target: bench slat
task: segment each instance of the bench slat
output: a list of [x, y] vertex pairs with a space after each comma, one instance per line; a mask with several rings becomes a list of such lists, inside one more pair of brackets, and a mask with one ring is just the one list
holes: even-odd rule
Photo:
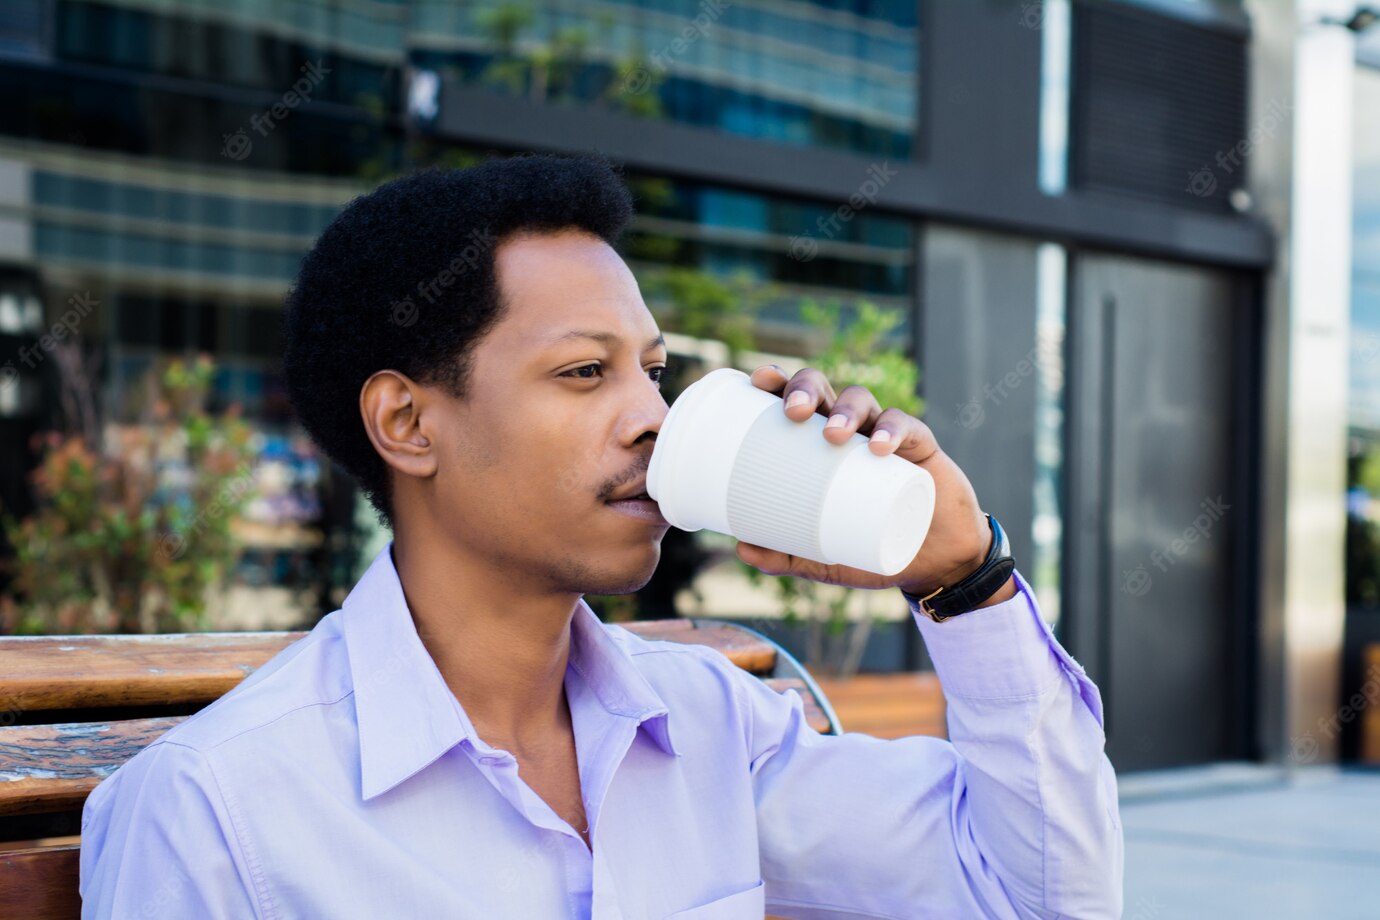
[[[0, 637], [0, 704], [10, 716], [18, 712], [127, 706], [157, 706], [208, 703], [218, 699], [289, 644], [307, 635], [306, 631], [129, 636]], [[0, 817], [77, 811], [100, 781], [187, 716], [176, 715], [154, 718], [0, 727]], [[73, 920], [80, 916], [79, 845], [54, 838], [49, 846], [28, 846], [0, 851], [0, 902], [4, 915], [43, 920]], [[780, 693], [792, 688], [801, 694], [808, 724], [824, 734], [832, 730], [830, 718], [807, 680], [771, 675], [800, 673], [782, 668], [777, 646], [759, 634], [730, 623], [670, 619], [619, 624], [643, 638], [702, 644], [716, 649]]]
[[79, 891], [79, 845], [32, 848], [0, 852], [0, 904], [7, 918], [23, 918], [27, 920], [74, 920], [81, 915], [81, 901]]
[[[1361, 722], [1359, 759], [1362, 764], [1380, 765], [1380, 706], [1371, 705], [1365, 708]], [[1371, 643], [1365, 646], [1364, 657], [1365, 669], [1363, 673], [1368, 676], [1380, 674], [1380, 643]], [[1363, 690], [1373, 687], [1373, 677], [1369, 677], [1362, 686]]]
[[80, 809], [88, 794], [105, 777], [176, 724], [189, 717], [176, 716], [147, 719], [86, 723], [0, 727], [0, 815], [36, 814]]
[[44, 637], [4, 637], [0, 643], [0, 699], [20, 711], [58, 709], [213, 702], [292, 642], [307, 634], [300, 632], [198, 633], [155, 635], [104, 635]]
[[[307, 635], [304, 631], [274, 632], [34, 637], [0, 637], [0, 700], [12, 711], [28, 711], [126, 706], [208, 703], [219, 698], [288, 645]], [[701, 626], [683, 619], [620, 623], [643, 638], [702, 644], [718, 649], [740, 667], [755, 674], [769, 674], [776, 663], [775, 647], [750, 633], [730, 625]]]
[[755, 633], [731, 623], [707, 625], [703, 623], [684, 619], [628, 622], [617, 624], [647, 640], [666, 640], [710, 646], [721, 652], [740, 668], [757, 675], [770, 674], [777, 664], [776, 646]]
[[797, 690], [802, 698], [807, 724], [816, 731], [822, 734], [829, 734], [831, 727], [829, 719], [817, 700], [804, 681], [798, 678], [766, 678], [761, 682], [780, 692], [790, 689]]
[[[0, 816], [79, 810], [92, 789], [114, 770], [187, 716], [175, 716], [145, 719], [0, 728]], [[803, 700], [809, 726], [822, 733], [829, 733], [829, 720], [805, 683], [797, 678], [767, 678], [762, 681], [777, 691], [798, 690]]]

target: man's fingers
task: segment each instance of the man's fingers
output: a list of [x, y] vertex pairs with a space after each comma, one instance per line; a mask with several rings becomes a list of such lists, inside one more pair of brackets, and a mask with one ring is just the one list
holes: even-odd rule
[[776, 364], [768, 364], [757, 367], [750, 375], [751, 382], [759, 388], [779, 395], [789, 378], [782, 366]]
[[797, 557], [757, 545], [739, 541], [735, 547], [737, 554], [741, 560], [768, 575], [783, 575], [800, 574], [794, 570], [798, 564]]
[[782, 394], [786, 415], [796, 421], [804, 421], [817, 411], [827, 416], [832, 410], [837, 398], [834, 389], [822, 372], [817, 369], [808, 367], [800, 370], [786, 383]]
[[874, 395], [865, 387], [854, 385], [845, 388], [834, 403], [825, 426], [825, 438], [836, 444], [844, 443], [856, 432], [867, 434], [871, 431], [873, 422], [879, 418], [882, 412], [881, 407]]
[[875, 575], [840, 565], [828, 565], [798, 556], [739, 541], [736, 546], [737, 555], [745, 563], [752, 566], [767, 575], [796, 577], [824, 584], [866, 586], [865, 582], [855, 580], [860, 576], [864, 579], [876, 579]]
[[758, 367], [750, 377], [755, 386], [782, 396], [787, 417], [802, 422], [816, 412], [827, 417], [825, 436], [833, 444], [843, 443], [856, 432], [870, 437], [871, 450], [879, 456], [894, 453], [913, 462], [923, 462], [938, 450], [937, 441], [928, 425], [898, 408], [882, 409], [877, 399], [865, 386], [851, 385], [838, 395], [820, 370], [806, 367], [789, 377], [779, 365], [769, 364]]
[[914, 463], [923, 463], [939, 451], [937, 440], [928, 425], [899, 409], [893, 407], [882, 411], [872, 426], [870, 446], [874, 453], [880, 456], [890, 452]]

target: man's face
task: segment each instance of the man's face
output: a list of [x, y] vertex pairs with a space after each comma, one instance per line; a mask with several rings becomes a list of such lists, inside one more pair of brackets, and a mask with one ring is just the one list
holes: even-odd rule
[[[446, 432], [438, 446], [441, 526], [460, 542], [531, 588], [536, 578], [551, 589], [596, 594], [627, 594], [647, 584], [660, 558], [660, 541], [669, 525], [636, 519], [608, 505], [610, 495], [633, 489], [646, 473], [657, 433], [668, 409], [658, 384], [668, 354], [632, 273], [613, 248], [597, 237], [577, 231], [511, 238], [496, 253], [496, 274], [507, 312], [475, 348], [467, 397], [446, 413]], [[577, 331], [610, 336], [604, 341], [569, 334]]]

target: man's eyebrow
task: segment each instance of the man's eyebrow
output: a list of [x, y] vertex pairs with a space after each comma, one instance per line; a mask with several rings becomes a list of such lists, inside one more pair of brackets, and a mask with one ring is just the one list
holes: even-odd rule
[[[557, 344], [571, 339], [580, 338], [592, 339], [601, 343], [615, 347], [622, 344], [622, 338], [612, 332], [579, 330], [572, 330], [550, 340], [549, 344]], [[665, 345], [664, 335], [659, 334], [644, 346], [644, 351]]]

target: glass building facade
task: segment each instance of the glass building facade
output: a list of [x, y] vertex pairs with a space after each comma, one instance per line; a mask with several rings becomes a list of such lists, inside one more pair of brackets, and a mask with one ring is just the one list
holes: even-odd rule
[[[925, 418], [1006, 527], [1049, 620], [1095, 673], [1134, 605], [1096, 547], [1117, 533], [1107, 521], [1136, 519], [1135, 493], [1171, 475], [1147, 468], [1145, 481], [1106, 481], [1102, 500], [1080, 491], [1138, 430], [1110, 427], [1102, 441], [1087, 438], [1098, 412], [1117, 419], [1096, 376], [1147, 341], [1177, 341], [1158, 325], [1166, 302], [1191, 302], [1194, 328], [1217, 329], [1235, 315], [1239, 275], [1268, 269], [1269, 236], [1229, 207], [1226, 184], [1215, 198], [1184, 191], [1187, 174], [1238, 138], [1226, 129], [1244, 108], [1244, 76], [1208, 70], [1246, 57], [1242, 4], [1209, 0], [934, 2], [907, 0], [570, 0], [522, 3], [426, 0], [8, 0], [0, 15], [0, 345], [14, 350], [80, 296], [92, 304], [79, 331], [102, 348], [102, 390], [117, 411], [145, 371], [172, 356], [215, 355], [215, 404], [238, 404], [283, 456], [300, 457], [279, 370], [281, 302], [303, 254], [342, 205], [388, 178], [422, 165], [460, 166], [529, 149], [597, 149], [624, 161], [638, 211], [621, 247], [661, 319], [672, 306], [649, 280], [668, 269], [691, 269], [725, 282], [738, 277], [767, 293], [754, 322], [759, 353], [807, 361], [820, 345], [803, 304], [876, 305], [898, 320], [885, 339], [918, 364]], [[50, 366], [0, 390], [0, 422], [12, 446], [50, 420]], [[1174, 406], [1250, 400], [1211, 369], [1238, 363], [1201, 349], [1177, 380], [1159, 381]], [[1237, 456], [1224, 447], [1210, 458], [1184, 451], [1174, 475], [1205, 471], [1205, 483]], [[717, 595], [701, 581], [708, 614], [735, 615], [741, 595]], [[877, 630], [877, 643], [911, 644], [897, 667], [923, 663], [915, 638]], [[1178, 132], [1186, 86], [1199, 101], [1187, 115], [1217, 130]], [[1092, 34], [1128, 41], [1115, 55], [1088, 45]], [[257, 577], [272, 582], [284, 563], [263, 556]], [[1186, 564], [1156, 581], [1166, 598]], [[0, 463], [21, 467], [23, 451], [12, 447]], [[1204, 623], [1231, 602], [1213, 595]], [[1100, 585], [1095, 598], [1073, 591], [1074, 583]], [[1122, 119], [1140, 131], [1128, 145]], [[1122, 325], [1094, 335], [1108, 316]]]
[[[343, 203], [389, 175], [432, 162], [468, 163], [491, 152], [417, 142], [401, 121], [403, 75], [408, 67], [432, 68], [456, 80], [557, 104], [599, 105], [791, 143], [905, 155], [915, 126], [916, 11], [913, 4], [544, 4], [537, 6], [426, 2], [54, 2], [19, 0], [5, 14], [0, 89], [11, 101], [0, 114], [0, 158], [13, 165], [34, 261], [49, 278], [92, 278], [105, 295], [95, 322], [112, 348], [113, 393], [159, 354], [210, 350], [222, 357], [220, 389], [265, 421], [285, 421], [273, 368], [278, 306], [302, 254]], [[736, 273], [779, 284], [787, 296], [768, 306], [764, 319], [791, 321], [793, 295], [867, 300], [904, 310], [911, 297], [912, 224], [871, 212], [846, 223], [807, 260], [791, 257], [792, 236], [835, 210], [812, 201], [648, 176], [640, 186], [638, 222], [627, 240], [630, 261]], [[652, 75], [646, 79], [618, 64], [632, 60]]]
[[1352, 302], [1351, 425], [1380, 436], [1380, 59], [1375, 66], [1361, 66], [1357, 69], [1354, 102], [1354, 171], [1353, 175]]
[[1354, 146], [1349, 401], [1348, 525], [1346, 587], [1353, 646], [1365, 639], [1380, 639], [1380, 531], [1380, 42], [1376, 42], [1369, 58], [1363, 46], [1354, 89]]
[[[918, 7], [889, 0], [845, 2], [574, 2], [529, 4], [383, 0], [340, 3], [323, 0], [15, 0], [0, 11], [0, 224], [0, 363], [14, 368], [19, 381], [0, 392], [0, 420], [15, 427], [3, 465], [14, 473], [0, 502], [23, 511], [22, 474], [36, 459], [22, 444], [56, 418], [55, 368], [11, 359], [74, 300], [86, 304], [77, 333], [98, 346], [101, 391], [111, 415], [135, 411], [143, 377], [173, 358], [209, 353], [217, 360], [211, 407], [238, 406], [267, 440], [269, 452], [293, 457], [303, 452], [279, 374], [281, 303], [304, 252], [345, 203], [391, 176], [426, 165], [466, 165], [516, 148], [446, 141], [419, 131], [406, 110], [410, 76], [427, 71], [451, 84], [554, 109], [591, 108], [661, 124], [678, 124], [799, 147], [903, 159], [912, 151], [917, 119]], [[623, 244], [624, 255], [644, 279], [663, 269], [688, 269], [757, 286], [764, 292], [757, 314], [757, 342], [774, 353], [804, 354], [811, 346], [799, 308], [804, 301], [833, 301], [848, 310], [865, 301], [899, 314], [889, 341], [910, 347], [916, 244], [914, 221], [871, 208], [837, 221], [834, 201], [642, 170], [628, 170], [638, 212]], [[254, 578], [272, 583], [286, 563], [261, 557]], [[669, 305], [648, 285], [648, 300], [658, 314]]]
[[734, 2], [727, 0], [638, 0], [634, 2], [590, 2], [571, 0], [537, 6], [428, 0], [416, 4], [410, 35], [414, 62], [470, 83], [536, 99], [605, 104], [676, 121], [787, 144], [841, 149], [902, 158], [910, 154], [917, 116], [917, 4], [908, 0], [846, 0], [840, 3]]

